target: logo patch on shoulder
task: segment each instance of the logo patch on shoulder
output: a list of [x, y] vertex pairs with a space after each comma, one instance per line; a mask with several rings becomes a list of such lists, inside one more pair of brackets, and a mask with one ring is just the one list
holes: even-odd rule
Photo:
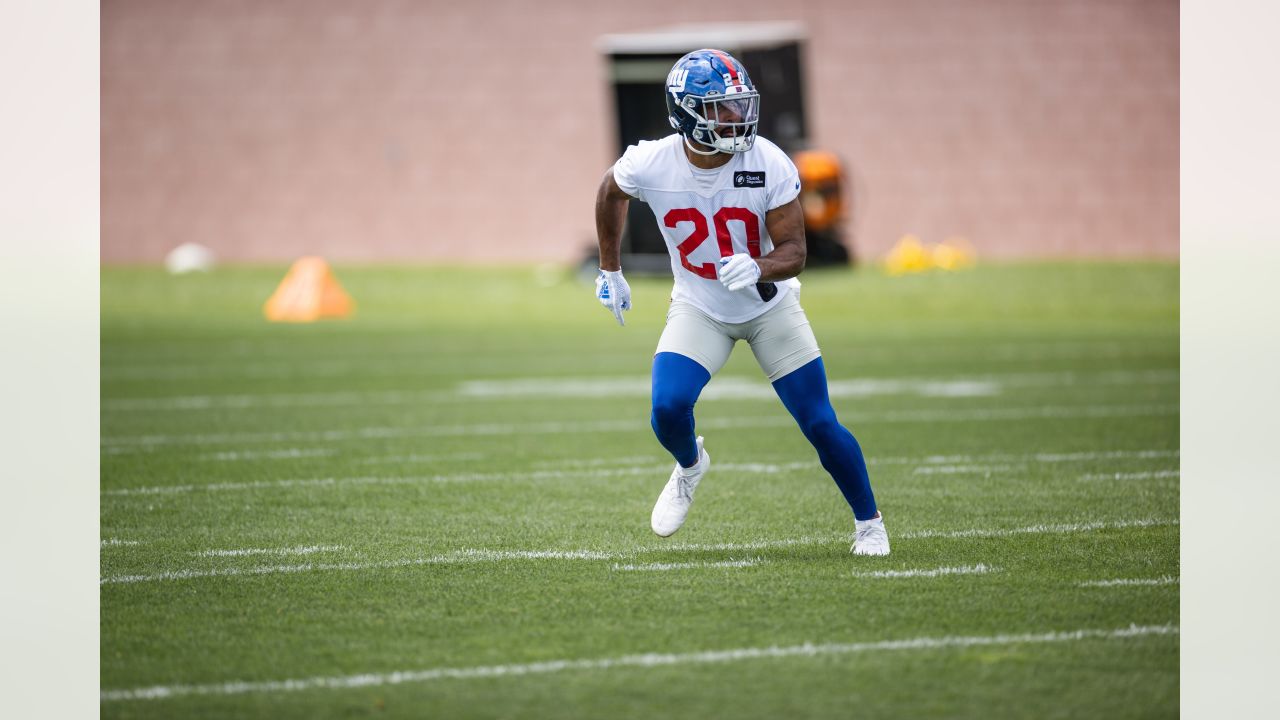
[[765, 187], [765, 171], [736, 171], [734, 174], [734, 188], [740, 188]]

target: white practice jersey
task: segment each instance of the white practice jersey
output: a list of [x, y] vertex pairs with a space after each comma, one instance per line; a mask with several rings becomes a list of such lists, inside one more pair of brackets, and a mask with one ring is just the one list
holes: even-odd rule
[[673, 298], [686, 301], [723, 323], [742, 323], [763, 314], [800, 286], [796, 278], [776, 282], [778, 293], [766, 304], [755, 286], [731, 293], [717, 278], [718, 260], [740, 252], [759, 257], [773, 251], [774, 245], [765, 225], [765, 213], [795, 200], [801, 190], [798, 172], [791, 160], [773, 143], [759, 136], [750, 151], [734, 154], [729, 163], [715, 170], [699, 170], [685, 156], [682, 136], [674, 134], [659, 141], [643, 141], [628, 148], [612, 169], [614, 179], [622, 191], [649, 204], [654, 212], [669, 251], [674, 279]]

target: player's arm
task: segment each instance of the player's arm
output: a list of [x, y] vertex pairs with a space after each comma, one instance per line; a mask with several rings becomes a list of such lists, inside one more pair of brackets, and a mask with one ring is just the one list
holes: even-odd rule
[[766, 229], [774, 244], [774, 250], [756, 260], [761, 270], [760, 282], [785, 280], [799, 275], [804, 270], [807, 254], [803, 212], [798, 198], [767, 212], [765, 219]]
[[623, 223], [629, 204], [630, 196], [623, 192], [615, 180], [612, 168], [605, 173], [597, 193], [595, 207], [596, 224], [599, 249], [600, 271], [596, 281], [596, 298], [605, 308], [611, 311], [620, 325], [624, 325], [623, 312], [631, 308], [630, 288], [622, 274], [620, 263], [620, 242]]
[[804, 269], [807, 252], [803, 221], [803, 215], [798, 199], [769, 211], [765, 219], [766, 227], [775, 247], [768, 255], [752, 259], [748, 253], [738, 253], [719, 261], [719, 280], [731, 291], [743, 291], [757, 283], [789, 279], [798, 275]]
[[595, 209], [596, 228], [599, 247], [600, 269], [607, 271], [620, 271], [620, 241], [623, 224], [629, 204], [630, 196], [623, 192], [614, 179], [611, 167], [604, 175], [596, 196]]

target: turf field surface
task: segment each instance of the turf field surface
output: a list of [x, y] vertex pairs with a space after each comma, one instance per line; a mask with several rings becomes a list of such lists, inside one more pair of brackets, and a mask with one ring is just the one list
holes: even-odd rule
[[850, 510], [741, 345], [698, 405], [697, 420], [713, 462], [684, 529], [665, 541], [648, 531], [648, 513], [672, 466], [648, 428], [648, 372], [671, 281], [631, 277], [635, 305], [623, 329], [592, 299], [590, 284], [548, 269], [336, 268], [359, 308], [354, 319], [303, 325], [267, 324], [260, 310], [285, 268], [228, 269], [176, 278], [151, 269], [109, 268], [102, 275], [101, 709], [104, 717], [820, 717], [883, 714], [912, 717], [1168, 717], [1178, 713], [1178, 270], [1176, 265], [1066, 263], [981, 267], [963, 272], [887, 279], [873, 270], [806, 272], [802, 299], [823, 350], [837, 412], [863, 446], [894, 549], [888, 558], [854, 558]]

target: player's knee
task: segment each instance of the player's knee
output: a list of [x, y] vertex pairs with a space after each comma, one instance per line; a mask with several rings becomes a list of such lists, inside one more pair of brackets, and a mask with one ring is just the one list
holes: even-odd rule
[[692, 404], [682, 399], [673, 397], [659, 397], [654, 399], [652, 409], [652, 423], [656, 429], [660, 427], [669, 427], [686, 421], [692, 416]]
[[804, 434], [816, 445], [825, 445], [840, 441], [849, 433], [838, 421], [834, 415], [823, 413], [809, 419], [802, 426]]

